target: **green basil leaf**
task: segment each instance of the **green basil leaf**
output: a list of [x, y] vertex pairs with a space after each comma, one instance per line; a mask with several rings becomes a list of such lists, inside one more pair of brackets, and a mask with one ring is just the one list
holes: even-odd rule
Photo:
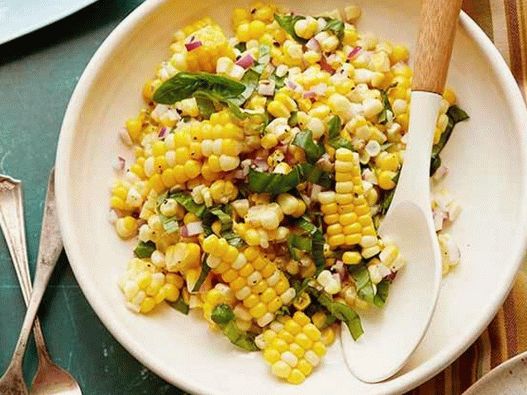
[[346, 324], [354, 340], [357, 340], [364, 332], [362, 327], [360, 318], [356, 312], [350, 307], [345, 304], [338, 302], [333, 301], [331, 297], [324, 293], [320, 293], [317, 299], [320, 304], [327, 309], [329, 313], [338, 319]]
[[221, 235], [228, 243], [229, 244], [237, 248], [240, 248], [245, 247], [246, 243], [245, 242], [238, 234], [234, 233], [234, 231], [230, 230], [228, 231], [222, 232]]
[[202, 257], [201, 262], [201, 269], [200, 274], [192, 290], [192, 292], [198, 292], [210, 272], [211, 268], [207, 265], [206, 260], [208, 255], [205, 253]]
[[156, 244], [152, 241], [146, 241], [148, 242], [139, 241], [139, 242], [134, 250], [134, 253], [136, 257], [144, 259], [145, 258], [149, 258], [156, 249]]
[[339, 116], [334, 115], [328, 123], [328, 144], [336, 149], [341, 148], [346, 148], [352, 150], [354, 150], [352, 145], [350, 141], [340, 136], [340, 133], [342, 128], [342, 124]]
[[298, 113], [297, 111], [293, 111], [291, 114], [290, 118], [288, 120], [288, 125], [291, 127], [295, 127], [298, 123]]
[[174, 199], [186, 209], [187, 211], [192, 213], [201, 218], [206, 210], [205, 205], [200, 205], [195, 203], [190, 195], [186, 193], [180, 191], [176, 192], [170, 194], [169, 197]]
[[293, 38], [298, 42], [302, 44], [306, 44], [308, 40], [304, 39], [300, 37], [295, 33], [294, 26], [297, 21], [305, 19], [305, 16], [293, 15], [286, 15], [274, 14], [274, 18], [280, 26], [282, 28]]
[[271, 80], [275, 82], [275, 90], [278, 90], [285, 86], [285, 81], [287, 74], [283, 75], [282, 77], [278, 77], [276, 74], [276, 72], [273, 72], [270, 77]]
[[245, 243], [241, 237], [235, 233], [232, 229], [233, 222], [228, 210], [229, 206], [223, 206], [226, 208], [223, 210], [217, 207], [206, 211], [202, 218], [202, 223], [206, 236], [207, 236], [213, 233], [211, 227], [212, 223], [217, 219], [220, 220], [221, 225], [221, 229], [220, 233], [221, 237], [225, 238], [228, 243], [233, 246], [239, 248], [244, 247]]
[[375, 292], [370, 276], [369, 272], [366, 266], [360, 266], [352, 268], [350, 265], [350, 270], [353, 269], [351, 274], [355, 282], [355, 286], [359, 297], [369, 303], [373, 304], [374, 302]]
[[378, 122], [382, 124], [386, 124], [391, 117], [392, 119], [394, 113], [389, 100], [388, 97], [387, 93], [384, 89], [380, 91], [381, 95], [381, 100], [383, 104], [383, 109], [379, 115], [378, 116]]
[[327, 21], [326, 26], [321, 30], [324, 31], [331, 31], [341, 42], [344, 36], [344, 31], [345, 27], [344, 23], [340, 20], [327, 17], [322, 17]]
[[224, 334], [231, 342], [233, 344], [247, 351], [257, 351], [259, 350], [254, 341], [254, 335], [240, 330], [235, 323], [235, 316], [231, 308], [225, 304], [220, 304], [215, 307], [211, 315], [211, 319], [220, 327]]
[[182, 296], [180, 296], [176, 302], [168, 302], [169, 305], [173, 308], [182, 313], [186, 315], [188, 315], [190, 308], [189, 310], [189, 305], [185, 302]]
[[378, 284], [377, 285], [377, 292], [374, 298], [374, 303], [377, 307], [382, 308], [384, 305], [388, 297], [389, 291], [389, 287], [391, 283], [387, 278], [385, 278]]
[[235, 319], [235, 316], [231, 308], [226, 304], [220, 304], [216, 306], [215, 306], [211, 315], [211, 319], [217, 324], [221, 326], [226, 324], [231, 321]]
[[237, 44], [234, 47], [239, 50], [239, 51], [243, 53], [244, 52], [246, 51], [247, 47], [246, 48], [246, 44], [245, 42], [241, 42]]
[[[396, 188], [392, 188], [394, 189], [388, 191], [384, 193], [383, 197], [380, 203], [380, 211], [381, 215], [385, 215], [387, 212], [390, 206], [394, 196]], [[400, 173], [398, 172], [396, 176], [392, 180], [397, 184], [399, 177]], [[440, 163], [440, 159], [438, 156], [437, 159], [439, 159], [439, 163]]]
[[446, 114], [448, 118], [448, 124], [446, 129], [442, 134], [440, 139], [438, 143], [433, 146], [432, 151], [432, 157], [431, 162], [430, 175], [433, 175], [438, 168], [439, 168], [441, 164], [441, 160], [439, 156], [441, 152], [444, 148], [449, 140], [456, 124], [465, 120], [470, 119], [467, 113], [456, 105], [451, 105], [448, 110]]
[[319, 227], [315, 226], [307, 216], [303, 216], [297, 220], [295, 224], [306, 232], [311, 236], [311, 255], [315, 263], [317, 269], [316, 274], [320, 273], [325, 266], [324, 249], [325, 239], [322, 231]]
[[248, 178], [248, 187], [252, 192], [261, 193], [266, 192], [264, 193], [278, 194], [286, 192], [294, 188], [301, 183], [301, 169], [296, 165], [288, 174], [284, 174], [260, 172], [250, 168]]
[[260, 74], [253, 70], [249, 68], [245, 73], [240, 82], [244, 85], [244, 89], [238, 97], [232, 98], [230, 100], [231, 103], [238, 106], [242, 106], [250, 97], [253, 94], [257, 87], [259, 82]]
[[193, 96], [194, 93], [199, 90], [211, 92], [223, 98], [234, 98], [240, 95], [244, 92], [245, 88], [244, 84], [233, 79], [218, 75], [204, 72], [179, 72], [176, 75], [162, 83], [160, 87], [154, 93], [154, 101], [161, 104], [173, 104], [176, 102]]
[[296, 234], [289, 234], [287, 238], [287, 245], [291, 258], [297, 261], [300, 260], [300, 256], [298, 255], [297, 250], [306, 252], [311, 253], [312, 247], [311, 239], [307, 237]]
[[260, 76], [271, 59], [270, 54], [270, 47], [267, 45], [260, 45], [259, 48], [259, 56], [257, 64], [250, 69], [255, 72]]
[[312, 163], [317, 161], [325, 152], [323, 146], [313, 140], [312, 132], [309, 130], [305, 130], [307, 131], [302, 131], [296, 134], [292, 144], [301, 148], [304, 150], [307, 160]]

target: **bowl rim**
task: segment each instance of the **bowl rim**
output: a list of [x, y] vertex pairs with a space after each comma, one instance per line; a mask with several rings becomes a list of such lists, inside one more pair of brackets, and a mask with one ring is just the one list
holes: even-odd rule
[[[141, 354], [137, 348], [139, 342], [126, 332], [121, 332], [119, 323], [107, 311], [105, 302], [96, 289], [89, 284], [87, 272], [83, 266], [75, 263], [82, 261], [82, 253], [71, 235], [74, 233], [73, 218], [67, 215], [68, 199], [67, 189], [68, 179], [68, 167], [78, 114], [91, 85], [96, 79], [100, 71], [99, 65], [107, 60], [113, 51], [135, 26], [144, 18], [155, 12], [167, 0], [153, 0], [142, 3], [123, 20], [117, 26], [103, 42], [93, 56], [83, 72], [72, 95], [66, 110], [59, 137], [55, 168], [57, 201], [60, 225], [65, 249], [72, 269], [82, 291], [99, 318], [114, 337], [133, 356], [160, 377], [178, 387], [194, 393], [214, 393], [215, 389], [189, 380], [172, 369], [157, 362], [153, 354]], [[416, 368], [388, 382], [381, 383], [383, 390], [394, 392], [407, 391], [418, 386], [444, 369], [470, 346], [490, 323], [512, 287], [514, 279], [521, 265], [527, 245], [527, 134], [518, 132], [521, 159], [519, 171], [521, 176], [520, 219], [513, 244], [518, 246], [511, 258], [513, 262], [505, 278], [509, 286], [491, 295], [483, 309], [488, 312], [477, 321], [472, 323], [469, 335], [458, 339]], [[521, 131], [527, 124], [527, 109], [519, 88], [510, 70], [496, 47], [476, 23], [465, 13], [461, 11], [460, 20], [461, 26], [480, 49], [494, 71], [498, 82], [508, 93], [508, 103], [512, 108], [513, 117], [512, 121], [516, 131]]]

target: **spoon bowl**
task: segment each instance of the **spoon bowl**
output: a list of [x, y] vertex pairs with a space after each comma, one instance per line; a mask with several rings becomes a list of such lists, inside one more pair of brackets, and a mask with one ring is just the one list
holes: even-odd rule
[[[424, 335], [429, 324], [438, 297], [441, 277], [441, 266], [433, 263], [440, 261], [435, 231], [430, 219], [430, 215], [417, 205], [409, 201], [404, 201], [392, 207], [389, 215], [385, 219], [379, 232], [384, 239], [391, 239], [399, 246], [400, 252], [409, 263], [397, 273], [397, 277], [390, 288], [390, 295], [382, 311], [374, 311], [360, 315], [365, 332], [357, 341], [353, 340], [346, 329], [341, 332], [344, 355], [348, 368], [360, 380], [371, 383], [382, 381], [396, 373], [406, 362]], [[402, 334], [406, 336], [395, 337], [394, 334]]]

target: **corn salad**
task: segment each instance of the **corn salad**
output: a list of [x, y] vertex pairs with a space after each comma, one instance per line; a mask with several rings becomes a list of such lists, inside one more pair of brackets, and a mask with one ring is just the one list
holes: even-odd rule
[[[212, 328], [223, 333], [235, 346], [248, 351], [260, 350], [273, 375], [292, 384], [300, 384], [321, 364], [327, 348], [334, 342], [338, 324], [346, 325], [355, 339], [361, 336], [360, 311], [383, 307], [390, 284], [405, 263], [396, 244], [377, 235], [378, 225], [389, 206], [403, 160], [412, 75], [407, 47], [358, 31], [355, 24], [361, 13], [358, 7], [350, 6], [315, 16], [301, 16], [270, 4], [255, 3], [250, 9], [234, 9], [232, 20], [234, 36], [230, 37], [211, 18], [204, 18], [176, 32], [170, 45], [171, 56], [159, 65], [153, 78], [145, 83], [142, 93], [147, 106], [127, 122], [120, 136], [134, 154], [130, 165], [120, 156], [115, 167], [120, 175], [111, 189], [111, 220], [120, 239], [137, 239], [133, 257], [119, 284], [129, 309], [146, 315], [164, 301], [184, 314], [197, 309]], [[458, 216], [461, 209], [447, 191], [438, 186], [431, 204], [447, 273], [460, 259], [459, 249], [444, 228]], [[455, 93], [445, 90], [435, 134], [431, 173], [436, 184], [448, 172], [438, 157], [456, 122], [466, 119], [466, 114], [456, 106]]]

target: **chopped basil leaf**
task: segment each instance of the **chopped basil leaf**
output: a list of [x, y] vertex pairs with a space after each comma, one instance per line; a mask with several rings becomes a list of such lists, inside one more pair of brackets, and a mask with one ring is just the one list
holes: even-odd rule
[[304, 216], [296, 220], [296, 225], [308, 233], [311, 237], [311, 255], [315, 263], [317, 269], [316, 274], [320, 273], [323, 269], [325, 265], [324, 248], [325, 240], [321, 229], [313, 224], [308, 217]]
[[230, 217], [229, 213], [230, 206], [225, 206], [224, 210], [218, 207], [208, 210], [204, 213], [202, 222], [205, 232], [206, 237], [212, 233], [211, 225], [215, 220], [216, 217], [220, 221], [221, 225], [221, 229], [220, 233], [221, 237], [225, 238], [228, 243], [233, 246], [239, 248], [244, 247], [245, 243], [241, 237], [232, 231], [232, 224], [233, 224], [231, 216]]
[[161, 104], [173, 104], [176, 102], [193, 96], [194, 93], [201, 90], [202, 91], [210, 92], [223, 98], [234, 98], [240, 95], [244, 92], [245, 88], [244, 84], [235, 80], [226, 77], [204, 72], [179, 72], [176, 75], [162, 83], [160, 87], [154, 92], [154, 101]]
[[352, 150], [354, 149], [350, 141], [340, 136], [342, 126], [341, 122], [340, 117], [335, 115], [330, 120], [328, 123], [328, 144], [336, 149], [341, 148], [346, 148]]
[[134, 253], [136, 257], [141, 258], [149, 258], [156, 249], [156, 244], [152, 241], [146, 241], [148, 242], [139, 241], [139, 242], [134, 250]]
[[381, 95], [381, 99], [383, 104], [383, 109], [379, 115], [378, 118], [379, 123], [384, 124], [385, 124], [392, 118], [394, 113], [389, 100], [388, 97], [387, 93], [384, 89], [380, 91]]
[[287, 238], [287, 244], [290, 254], [293, 259], [299, 261], [300, 257], [297, 252], [297, 250], [306, 252], [311, 253], [312, 249], [312, 243], [310, 237], [303, 236], [296, 234], [289, 234]]
[[439, 142], [433, 146], [432, 151], [431, 166], [430, 171], [430, 175], [433, 175], [437, 169], [441, 166], [440, 154], [443, 149], [447, 143], [451, 136], [454, 128], [456, 124], [470, 118], [469, 117], [468, 114], [457, 106], [452, 104], [449, 108], [446, 114], [448, 117], [448, 124], [446, 129], [442, 134]]
[[241, 52], [245, 52], [247, 48], [245, 42], [241, 42], [237, 44], [234, 47], [240, 51]]
[[217, 99], [212, 97], [210, 93], [203, 91], [196, 91], [193, 96], [197, 99], [196, 100], [200, 113], [204, 118], [209, 119], [212, 114], [216, 111]]
[[189, 311], [189, 306], [184, 300], [182, 296], [180, 296], [176, 302], [168, 302], [169, 305], [173, 308], [182, 313], [186, 315], [188, 315]]
[[376, 306], [380, 308], [382, 308], [384, 305], [388, 297], [389, 291], [390, 281], [386, 278], [385, 278], [378, 284], [377, 285], [377, 292], [375, 296], [373, 301]]
[[302, 131], [296, 134], [292, 144], [301, 148], [304, 150], [307, 160], [312, 163], [317, 161], [325, 152], [324, 147], [313, 140], [312, 132], [309, 130], [305, 130], [307, 131]]
[[288, 125], [291, 127], [295, 127], [298, 123], [298, 113], [297, 111], [293, 111], [291, 114], [290, 118], [288, 120]]
[[257, 64], [251, 68], [252, 71], [257, 73], [260, 76], [271, 59], [270, 54], [270, 47], [267, 45], [260, 45], [259, 50], [259, 58]]
[[351, 267], [356, 265], [351, 265], [350, 268], [351, 274], [355, 282], [355, 286], [359, 297], [369, 303], [373, 303], [375, 295], [375, 290], [371, 280], [368, 268], [365, 266]]
[[[380, 204], [380, 211], [381, 215], [385, 215], [387, 212], [390, 206], [394, 196], [396, 188], [394, 188], [384, 193], [383, 198]], [[397, 184], [399, 177], [400, 173], [398, 172], [396, 176], [392, 180]]]
[[344, 23], [340, 20], [327, 17], [323, 17], [323, 19], [327, 22], [325, 26], [322, 30], [323, 31], [329, 31], [333, 33], [341, 42], [345, 34], [344, 33], [345, 26]]
[[276, 72], [273, 72], [270, 77], [271, 80], [275, 82], [275, 88], [276, 90], [280, 89], [285, 86], [285, 81], [287, 73], [281, 77], [276, 76]]
[[306, 44], [308, 40], [302, 38], [297, 35], [294, 29], [294, 26], [297, 21], [305, 19], [305, 17], [297, 15], [284, 15], [274, 14], [274, 18], [281, 27], [293, 38], [298, 42], [302, 44]]
[[192, 292], [198, 292], [200, 288], [206, 279], [211, 269], [207, 264], [206, 262], [207, 254], [202, 255], [201, 264], [201, 271], [197, 281], [192, 289]]
[[314, 165], [308, 163], [305, 163], [294, 166], [290, 172], [286, 174], [260, 172], [251, 168], [248, 177], [248, 187], [250, 191], [258, 193], [270, 193], [274, 195], [286, 192], [294, 188], [299, 184], [306, 181], [318, 184], [325, 186], [331, 183], [329, 175]]
[[205, 205], [200, 205], [195, 203], [190, 195], [186, 193], [182, 192], [174, 192], [169, 195], [169, 197], [175, 199], [177, 203], [181, 204], [187, 211], [192, 213], [201, 218], [206, 210]]
[[364, 332], [362, 327], [360, 318], [356, 312], [350, 307], [342, 303], [333, 301], [331, 297], [325, 293], [316, 291], [314, 288], [310, 287], [306, 290], [315, 296], [320, 304], [327, 309], [330, 314], [346, 324], [354, 340], [357, 340]]
[[253, 70], [249, 68], [245, 73], [243, 77], [240, 82], [244, 85], [244, 89], [238, 97], [233, 98], [229, 99], [232, 104], [240, 106], [244, 104], [246, 101], [253, 93], [256, 89], [258, 85], [260, 74]]
[[248, 333], [240, 330], [235, 323], [235, 316], [231, 308], [225, 304], [220, 304], [215, 307], [211, 315], [211, 319], [220, 327], [224, 334], [231, 342], [233, 344], [247, 351], [257, 351], [259, 350], [254, 341], [254, 334]]

